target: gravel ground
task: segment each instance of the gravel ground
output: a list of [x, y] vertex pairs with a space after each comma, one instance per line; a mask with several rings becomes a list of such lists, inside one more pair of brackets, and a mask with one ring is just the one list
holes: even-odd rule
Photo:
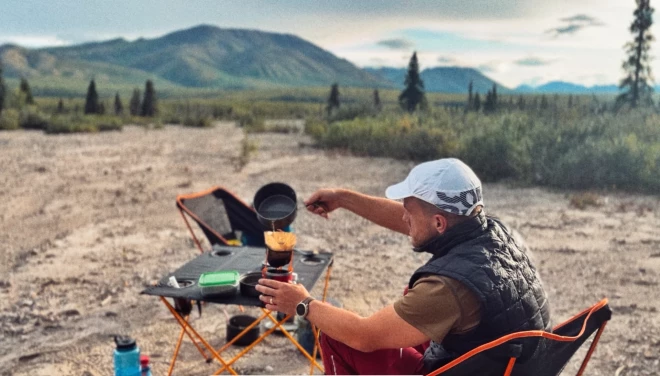
[[[159, 131], [127, 126], [122, 132], [49, 136], [39, 132], [0, 132], [0, 375], [112, 375], [112, 334], [131, 334], [144, 352], [152, 356], [154, 374], [166, 374], [179, 328], [157, 298], [139, 295], [140, 291], [198, 253], [174, 204], [176, 195], [222, 185], [248, 202], [260, 186], [278, 180], [292, 185], [300, 197], [306, 197], [319, 187], [342, 186], [381, 196], [388, 185], [404, 178], [413, 164], [381, 158], [363, 158], [315, 149], [303, 135], [266, 134], [250, 136], [258, 145], [258, 151], [241, 171], [235, 169], [243, 133], [230, 123], [220, 123], [208, 130], [167, 126]], [[555, 322], [560, 322], [607, 296], [615, 313], [587, 370], [586, 375], [658, 375], [660, 354], [660, 214], [658, 197], [617, 193], [599, 195], [598, 205], [581, 210], [570, 206], [570, 192], [487, 183], [483, 190], [488, 211], [519, 231], [528, 242], [549, 294]], [[348, 212], [336, 212], [329, 221], [301, 212], [294, 225], [301, 249], [332, 251], [337, 255], [328, 295], [349, 309], [366, 316], [397, 299], [410, 274], [427, 259], [410, 251], [407, 238], [380, 228]], [[235, 364], [239, 374], [302, 374], [310, 371], [304, 359], [284, 337], [272, 336]], [[216, 346], [224, 344], [225, 323], [222, 305], [207, 305], [202, 316], [192, 315], [192, 324]], [[185, 342], [174, 374], [179, 375], [211, 374], [218, 365], [204, 363], [193, 346]], [[566, 370], [575, 371], [578, 365], [572, 362]], [[229, 314], [237, 313], [236, 307], [226, 307]], [[232, 348], [227, 353], [236, 354], [241, 348]]]

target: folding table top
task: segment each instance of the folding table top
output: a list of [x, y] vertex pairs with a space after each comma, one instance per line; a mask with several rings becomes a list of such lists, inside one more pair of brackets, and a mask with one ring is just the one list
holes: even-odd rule
[[[162, 278], [156, 286], [152, 286], [142, 291], [142, 294], [220, 303], [263, 307], [263, 303], [256, 297], [242, 295], [239, 290], [235, 295], [224, 297], [204, 297], [197, 282], [201, 273], [223, 270], [235, 270], [242, 274], [261, 270], [266, 251], [264, 247], [253, 247], [219, 246], [215, 245], [212, 251], [201, 254], [178, 269]], [[314, 285], [332, 261], [333, 255], [329, 253], [318, 253], [312, 255], [303, 251], [294, 251], [293, 269], [298, 276], [298, 283], [302, 284], [310, 292]], [[179, 281], [189, 281], [193, 283], [186, 287], [176, 288], [170, 287], [168, 283], [170, 276], [174, 276]]]

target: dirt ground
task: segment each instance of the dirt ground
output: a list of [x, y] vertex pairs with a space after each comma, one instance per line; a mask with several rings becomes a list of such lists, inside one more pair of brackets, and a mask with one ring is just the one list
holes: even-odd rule
[[[361, 158], [318, 150], [302, 135], [265, 134], [253, 136], [259, 149], [242, 171], [233, 170], [243, 133], [229, 123], [220, 123], [213, 129], [196, 129], [168, 126], [157, 131], [132, 126], [115, 133], [48, 136], [40, 132], [0, 132], [0, 375], [112, 375], [113, 334], [130, 334], [152, 359], [154, 375], [166, 374], [179, 329], [165, 308], [155, 297], [140, 295], [142, 290], [198, 253], [175, 206], [175, 196], [221, 184], [248, 202], [261, 185], [280, 180], [293, 186], [300, 197], [306, 197], [319, 187], [341, 186], [383, 196], [385, 187], [404, 178], [412, 164], [388, 159]], [[501, 218], [526, 238], [551, 299], [554, 322], [559, 322], [607, 296], [615, 313], [587, 370], [586, 375], [658, 375], [660, 368], [660, 200], [656, 197], [619, 193], [599, 195], [599, 205], [580, 210], [569, 204], [573, 193], [486, 183], [484, 193], [488, 212]], [[301, 212], [294, 224], [301, 249], [335, 252], [336, 259], [328, 295], [349, 309], [366, 316], [397, 299], [409, 276], [427, 257], [412, 253], [406, 237], [388, 232], [348, 212], [336, 212], [329, 221]], [[273, 335], [234, 365], [240, 374], [303, 374], [310, 371], [305, 359], [284, 337]], [[218, 348], [225, 342], [225, 316], [220, 305], [207, 305], [201, 317], [192, 314], [192, 324]], [[219, 364], [205, 364], [191, 342], [184, 342], [174, 375], [212, 374]], [[237, 308], [229, 306], [229, 314], [237, 313]], [[241, 348], [231, 348], [229, 354], [236, 354]], [[575, 361], [566, 369], [576, 371]]]

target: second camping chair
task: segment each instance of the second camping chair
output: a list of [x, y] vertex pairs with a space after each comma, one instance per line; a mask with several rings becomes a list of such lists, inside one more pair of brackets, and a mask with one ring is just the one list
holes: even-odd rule
[[[176, 204], [199, 250], [205, 252], [188, 221], [187, 216], [193, 219], [202, 230], [211, 245], [239, 245], [248, 241], [245, 245], [262, 246], [264, 227], [258, 220], [254, 209], [223, 187], [216, 186], [207, 190], [195, 193], [178, 195], [176, 199]], [[239, 239], [239, 231], [241, 235]]]

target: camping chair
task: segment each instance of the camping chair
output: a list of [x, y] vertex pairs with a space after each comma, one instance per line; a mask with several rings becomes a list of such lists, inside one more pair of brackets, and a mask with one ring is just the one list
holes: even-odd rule
[[[255, 211], [248, 205], [232, 193], [221, 187], [214, 187], [204, 191], [190, 194], [178, 195], [176, 199], [176, 204], [197, 246], [202, 253], [204, 252], [200, 242], [193, 231], [187, 218], [187, 215], [194, 220], [202, 230], [211, 245], [237, 245], [241, 243], [237, 233], [239, 231], [249, 239], [263, 239], [264, 226], [258, 220]], [[259, 246], [264, 244], [247, 244]]]
[[[591, 335], [597, 332], [576, 376], [582, 375], [602, 333], [607, 322], [611, 317], [611, 312], [606, 298], [593, 306], [581, 312], [565, 322], [554, 327], [551, 333], [544, 331], [527, 331], [510, 334], [478, 347], [430, 373], [426, 376], [462, 376], [471, 375], [500, 376], [519, 375], [556, 376], [560, 374], [572, 356]], [[527, 359], [521, 359], [525, 344], [532, 344], [536, 348]]]

